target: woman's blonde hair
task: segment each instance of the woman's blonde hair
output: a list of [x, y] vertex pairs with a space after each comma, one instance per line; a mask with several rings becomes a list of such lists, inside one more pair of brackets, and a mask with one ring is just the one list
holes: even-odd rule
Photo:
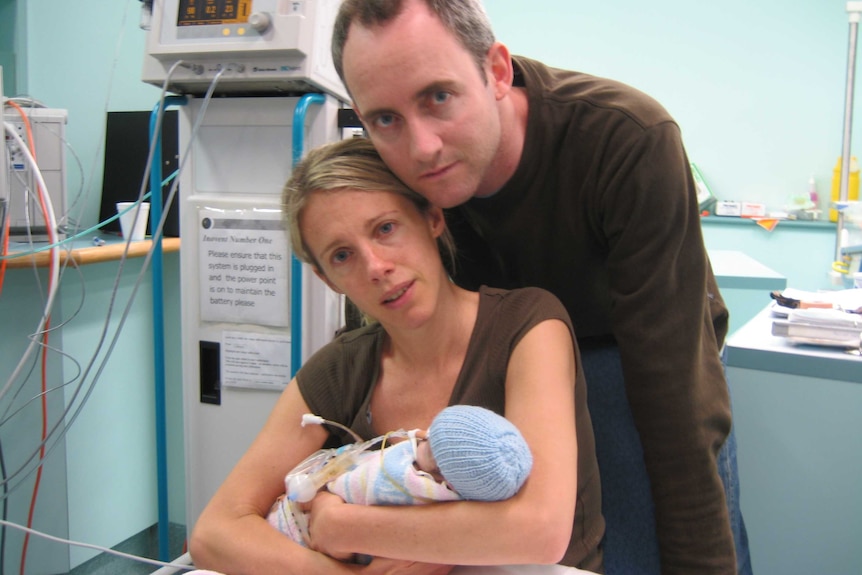
[[[390, 171], [368, 138], [354, 138], [323, 145], [309, 151], [307, 155], [294, 169], [283, 190], [282, 205], [286, 220], [292, 249], [297, 258], [323, 270], [310, 251], [301, 233], [300, 222], [302, 214], [312, 194], [353, 190], [373, 192], [390, 192], [407, 198], [422, 215], [427, 214], [431, 206], [429, 201], [408, 187]], [[438, 240], [438, 246], [450, 273], [453, 269], [455, 256], [454, 240], [446, 228]]]

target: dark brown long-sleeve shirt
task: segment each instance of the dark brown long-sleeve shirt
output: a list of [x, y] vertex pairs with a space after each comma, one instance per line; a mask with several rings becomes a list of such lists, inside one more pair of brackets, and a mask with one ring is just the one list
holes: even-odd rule
[[627, 394], [640, 436], [652, 488], [663, 573], [735, 573], [733, 541], [716, 457], [730, 430], [730, 404], [719, 353], [727, 332], [728, 314], [717, 287], [704, 246], [694, 185], [678, 125], [655, 100], [623, 84], [575, 72], [552, 69], [534, 61], [516, 57], [517, 82], [526, 88], [530, 105], [523, 157], [512, 179], [494, 196], [474, 199], [447, 214], [461, 255], [454, 279], [467, 288], [483, 284], [506, 288], [538, 285], [557, 295], [569, 311], [579, 340], [615, 340], [620, 350]]

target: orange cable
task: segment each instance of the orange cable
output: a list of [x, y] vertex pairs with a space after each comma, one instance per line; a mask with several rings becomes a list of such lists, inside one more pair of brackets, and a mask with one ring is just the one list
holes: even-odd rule
[[2, 290], [4, 283], [7, 261], [5, 257], [8, 254], [9, 238], [10, 235], [9, 226], [11, 222], [9, 215], [6, 213], [5, 220], [5, 224], [3, 227], [3, 236], [0, 240], [2, 247], [0, 247], [0, 255], [4, 256], [4, 257], [0, 262], [0, 294], [2, 294]]
[[[47, 435], [47, 355], [48, 333], [50, 326], [50, 314], [46, 318], [44, 329], [42, 334], [41, 391], [42, 423], [39, 462], [28, 514], [27, 528], [31, 528], [40, 486], [45, 454], [45, 443]], [[26, 129], [28, 146], [32, 157], [35, 163], [36, 153], [31, 124], [24, 110], [15, 101], [7, 101], [7, 104], [16, 109], [21, 117]], [[21, 575], [25, 575], [26, 559], [30, 533], [28, 531], [24, 537], [22, 548], [20, 571]], [[47, 228], [51, 226], [43, 196], [43, 191], [37, 188], [37, 196]], [[54, 266], [54, 255], [53, 250], [50, 254], [50, 266]], [[51, 276], [49, 275], [48, 292], [53, 288]]]
[[[47, 355], [48, 331], [50, 328], [50, 316], [46, 321], [44, 329], [41, 368], [42, 379], [41, 398], [42, 421], [41, 438], [39, 465], [37, 469], [36, 476], [28, 513], [27, 527], [31, 529], [43, 470], [43, 462], [45, 455], [45, 441], [47, 434], [47, 395], [46, 391], [47, 373]], [[25, 568], [28, 544], [29, 542], [29, 532], [27, 532], [24, 539], [22, 549], [20, 569], [20, 574], [25, 575]]]

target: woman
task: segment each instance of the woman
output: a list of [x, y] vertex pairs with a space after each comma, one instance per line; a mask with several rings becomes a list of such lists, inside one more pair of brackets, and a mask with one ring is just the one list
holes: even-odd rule
[[[294, 253], [336, 292], [345, 294], [373, 323], [338, 337], [308, 361], [284, 391], [261, 432], [199, 518], [189, 546], [196, 565], [236, 575], [247, 573], [447, 573], [450, 565], [561, 563], [601, 571], [600, 541], [603, 531], [592, 430], [570, 321], [559, 301], [540, 289], [465, 291], [450, 282], [437, 245], [448, 245], [444, 213], [407, 188], [388, 170], [368, 140], [352, 139], [314, 149], [294, 171], [285, 188], [284, 201]], [[343, 424], [367, 439], [393, 429], [426, 429], [437, 413], [450, 404], [480, 405], [503, 415], [521, 431], [534, 457], [531, 475], [516, 496], [501, 502], [459, 501], [411, 507], [351, 506], [333, 494], [321, 493], [310, 504], [310, 550], [295, 544], [265, 522], [272, 502], [283, 492], [285, 474], [329, 440], [327, 429], [301, 426], [301, 415], [310, 412]], [[355, 553], [377, 558], [366, 567], [339, 562]]]

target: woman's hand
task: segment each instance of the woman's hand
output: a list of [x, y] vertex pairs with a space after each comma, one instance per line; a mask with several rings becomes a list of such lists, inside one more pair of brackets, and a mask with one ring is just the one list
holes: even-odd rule
[[[323, 527], [327, 514], [336, 513], [345, 503], [340, 497], [325, 490], [319, 492], [312, 501], [304, 505], [304, 510], [308, 512], [309, 540], [309, 546], [319, 552], [341, 561], [351, 561], [355, 555], [350, 552], [340, 552], [325, 545], [328, 539]], [[380, 557], [376, 557], [368, 564], [357, 571], [365, 575], [446, 575], [452, 570], [454, 566], [414, 562]]]
[[344, 561], [350, 560], [353, 556], [352, 552], [344, 551], [340, 552], [327, 545], [328, 539], [324, 530], [325, 520], [325, 514], [335, 512], [337, 513], [338, 508], [346, 504], [339, 496], [322, 489], [311, 502], [307, 503], [303, 507], [308, 513], [309, 547], [336, 559]]

